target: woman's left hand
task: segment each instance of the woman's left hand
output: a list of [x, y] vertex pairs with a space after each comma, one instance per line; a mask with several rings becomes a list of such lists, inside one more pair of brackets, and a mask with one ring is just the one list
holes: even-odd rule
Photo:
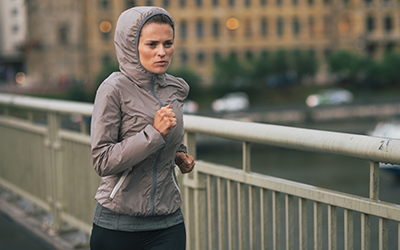
[[175, 159], [175, 163], [180, 169], [182, 174], [190, 173], [193, 169], [195, 165], [194, 157], [186, 153], [182, 152], [177, 152], [176, 155]]

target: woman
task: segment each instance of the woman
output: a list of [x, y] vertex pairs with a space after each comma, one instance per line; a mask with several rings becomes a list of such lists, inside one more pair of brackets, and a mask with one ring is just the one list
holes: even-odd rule
[[92, 137], [92, 154], [94, 170], [101, 176], [102, 180], [95, 197], [97, 201], [93, 219], [93, 228], [90, 242], [92, 250], [105, 249], [185, 249], [186, 239], [184, 221], [180, 207], [181, 203], [180, 191], [178, 187], [174, 170], [175, 164], [179, 167], [182, 173], [189, 173], [195, 165], [194, 158], [186, 153], [186, 148], [182, 143], [184, 134], [182, 108], [184, 99], [188, 96], [189, 87], [185, 81], [165, 73], [170, 63], [174, 50], [174, 23], [168, 12], [159, 7], [136, 7], [124, 11], [118, 19], [114, 39], [117, 57], [120, 67], [120, 72], [112, 73], [100, 86], [97, 91], [93, 110], [91, 131]]

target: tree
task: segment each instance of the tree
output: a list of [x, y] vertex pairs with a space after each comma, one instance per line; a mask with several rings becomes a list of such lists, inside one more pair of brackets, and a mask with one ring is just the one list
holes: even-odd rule
[[358, 55], [348, 51], [344, 50], [340, 50], [328, 58], [328, 65], [331, 72], [335, 74], [339, 77], [339, 81], [352, 82], [357, 82], [359, 76], [363, 69], [363, 64], [364, 60]]

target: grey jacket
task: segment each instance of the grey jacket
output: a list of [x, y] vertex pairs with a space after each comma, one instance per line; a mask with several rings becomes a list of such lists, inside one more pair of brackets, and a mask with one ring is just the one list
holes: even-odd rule
[[[135, 216], [142, 216], [165, 215], [175, 212], [181, 205], [181, 197], [174, 170], [175, 164], [175, 156], [177, 151], [186, 151], [186, 147], [182, 144], [184, 135], [182, 110], [183, 102], [189, 92], [189, 87], [185, 81], [168, 74], [155, 74], [148, 71], [141, 65], [137, 55], [138, 41], [138, 35], [145, 21], [150, 17], [158, 13], [163, 13], [169, 15], [164, 9], [156, 7], [138, 7], [129, 9], [122, 13], [117, 23], [114, 40], [117, 58], [120, 65], [120, 72], [112, 73], [99, 87], [96, 94], [92, 118], [91, 131], [92, 156], [94, 169], [103, 178], [94, 198], [99, 204], [115, 212]], [[165, 138], [152, 126], [157, 109], [170, 104], [176, 116], [177, 124]]]

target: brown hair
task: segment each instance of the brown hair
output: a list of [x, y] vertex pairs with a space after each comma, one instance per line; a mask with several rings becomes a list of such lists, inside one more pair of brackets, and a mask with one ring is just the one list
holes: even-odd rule
[[168, 15], [164, 14], [156, 14], [148, 19], [145, 23], [145, 24], [152, 23], [165, 24], [169, 24], [173, 30], [173, 33], [175, 33], [174, 27], [174, 23], [172, 19]]

